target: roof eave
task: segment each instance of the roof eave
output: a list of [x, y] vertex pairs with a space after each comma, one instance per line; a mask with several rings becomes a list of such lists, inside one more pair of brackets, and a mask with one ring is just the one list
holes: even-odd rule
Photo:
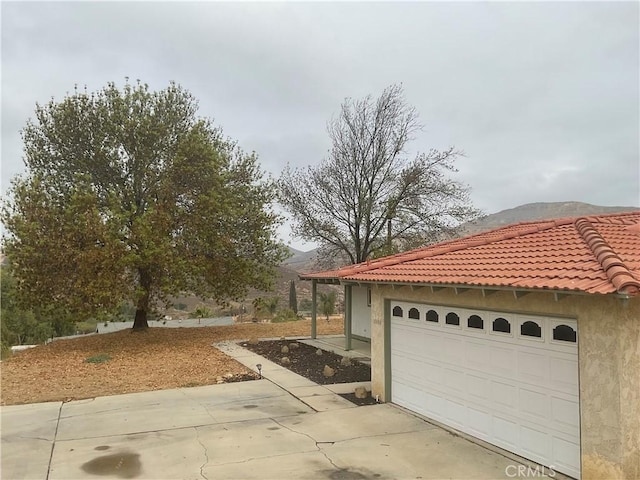
[[499, 291], [512, 292], [517, 298], [524, 294], [535, 293], [547, 293], [554, 294], [557, 299], [570, 295], [579, 296], [589, 296], [593, 295], [612, 296], [619, 298], [628, 299], [636, 295], [620, 292], [598, 293], [592, 293], [580, 290], [541, 288], [527, 288], [492, 285], [451, 284], [427, 282], [404, 282], [382, 281], [370, 281], [351, 279], [340, 279], [340, 284], [363, 285], [374, 285], [398, 287], [425, 288], [430, 288], [434, 290], [447, 288], [459, 290], [461, 292], [468, 290], [480, 290], [484, 292], [482, 293]]

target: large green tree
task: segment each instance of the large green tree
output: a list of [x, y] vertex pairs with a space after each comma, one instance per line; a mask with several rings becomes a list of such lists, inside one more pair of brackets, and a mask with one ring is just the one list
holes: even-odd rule
[[61, 101], [36, 106], [35, 119], [28, 122], [22, 133], [27, 174], [14, 180], [2, 217], [8, 233], [4, 241], [22, 295], [36, 304], [59, 304], [84, 317], [116, 310], [123, 300], [132, 301], [136, 308], [134, 329], [146, 328], [148, 315], [170, 295], [187, 292], [222, 302], [243, 297], [249, 287], [269, 289], [276, 265], [284, 258], [284, 250], [274, 238], [279, 219], [271, 208], [275, 188], [258, 166], [256, 154], [246, 154], [208, 120], [197, 116], [197, 102], [190, 93], [174, 83], [160, 91], [150, 91], [147, 85], [126, 83], [120, 90], [113, 82], [94, 94], [76, 90]]
[[36, 309], [32, 309], [20, 303], [17, 291], [17, 283], [12, 273], [11, 264], [0, 265], [0, 296], [1, 300], [0, 309], [1, 326], [0, 337], [4, 352], [12, 345], [33, 344], [41, 343], [54, 336], [70, 335], [76, 332], [75, 326], [70, 317], [64, 310], [50, 306], [46, 306]]
[[328, 123], [328, 132], [332, 145], [327, 158], [318, 165], [304, 169], [285, 169], [280, 179], [281, 203], [292, 216], [294, 232], [301, 238], [319, 244], [323, 258], [330, 261], [358, 263], [370, 258], [424, 245], [451, 235], [459, 224], [475, 218], [479, 213], [471, 204], [466, 186], [448, 177], [455, 169], [455, 160], [462, 154], [452, 147], [440, 152], [434, 149], [411, 158], [406, 153], [407, 145], [422, 127], [415, 109], [406, 103], [402, 87], [395, 84], [384, 90], [378, 98], [346, 99], [338, 115]]

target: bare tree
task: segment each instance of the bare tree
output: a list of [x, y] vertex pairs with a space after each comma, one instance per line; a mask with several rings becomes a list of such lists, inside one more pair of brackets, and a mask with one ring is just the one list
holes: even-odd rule
[[450, 235], [460, 223], [477, 217], [481, 213], [470, 204], [469, 188], [447, 177], [447, 173], [455, 172], [454, 162], [462, 153], [452, 147], [444, 151], [431, 150], [426, 153], [418, 153], [412, 160], [407, 157], [405, 146], [422, 128], [415, 108], [407, 105], [401, 85], [394, 85], [385, 89], [377, 100], [368, 96], [361, 100], [345, 99], [338, 116], [328, 123], [328, 131], [332, 144], [328, 157], [317, 166], [293, 170], [287, 165], [279, 181], [281, 203], [292, 216], [294, 233], [305, 240], [320, 243], [323, 258], [343, 263], [359, 263], [367, 259], [430, 243]]

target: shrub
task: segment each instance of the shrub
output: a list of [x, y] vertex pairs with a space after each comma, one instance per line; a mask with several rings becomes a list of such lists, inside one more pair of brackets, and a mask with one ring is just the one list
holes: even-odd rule
[[271, 321], [273, 323], [279, 323], [295, 321], [299, 320], [301, 317], [296, 314], [292, 309], [286, 308], [288, 309], [283, 309], [278, 311], [275, 316]]
[[89, 357], [84, 361], [87, 363], [93, 363], [97, 364], [106, 362], [107, 361], [111, 360], [111, 359], [110, 355], [102, 353], [100, 354]]

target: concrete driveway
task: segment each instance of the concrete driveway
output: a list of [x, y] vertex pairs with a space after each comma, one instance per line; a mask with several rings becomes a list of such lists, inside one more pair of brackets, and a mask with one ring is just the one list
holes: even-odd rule
[[305, 402], [267, 379], [255, 381], [104, 397], [89, 400], [2, 407], [2, 479], [73, 479], [108, 478], [173, 479], [332, 479], [441, 478], [480, 479], [513, 478], [516, 462], [445, 431], [392, 405], [385, 404], [357, 407], [349, 403], [336, 402], [333, 408], [316, 411]]

